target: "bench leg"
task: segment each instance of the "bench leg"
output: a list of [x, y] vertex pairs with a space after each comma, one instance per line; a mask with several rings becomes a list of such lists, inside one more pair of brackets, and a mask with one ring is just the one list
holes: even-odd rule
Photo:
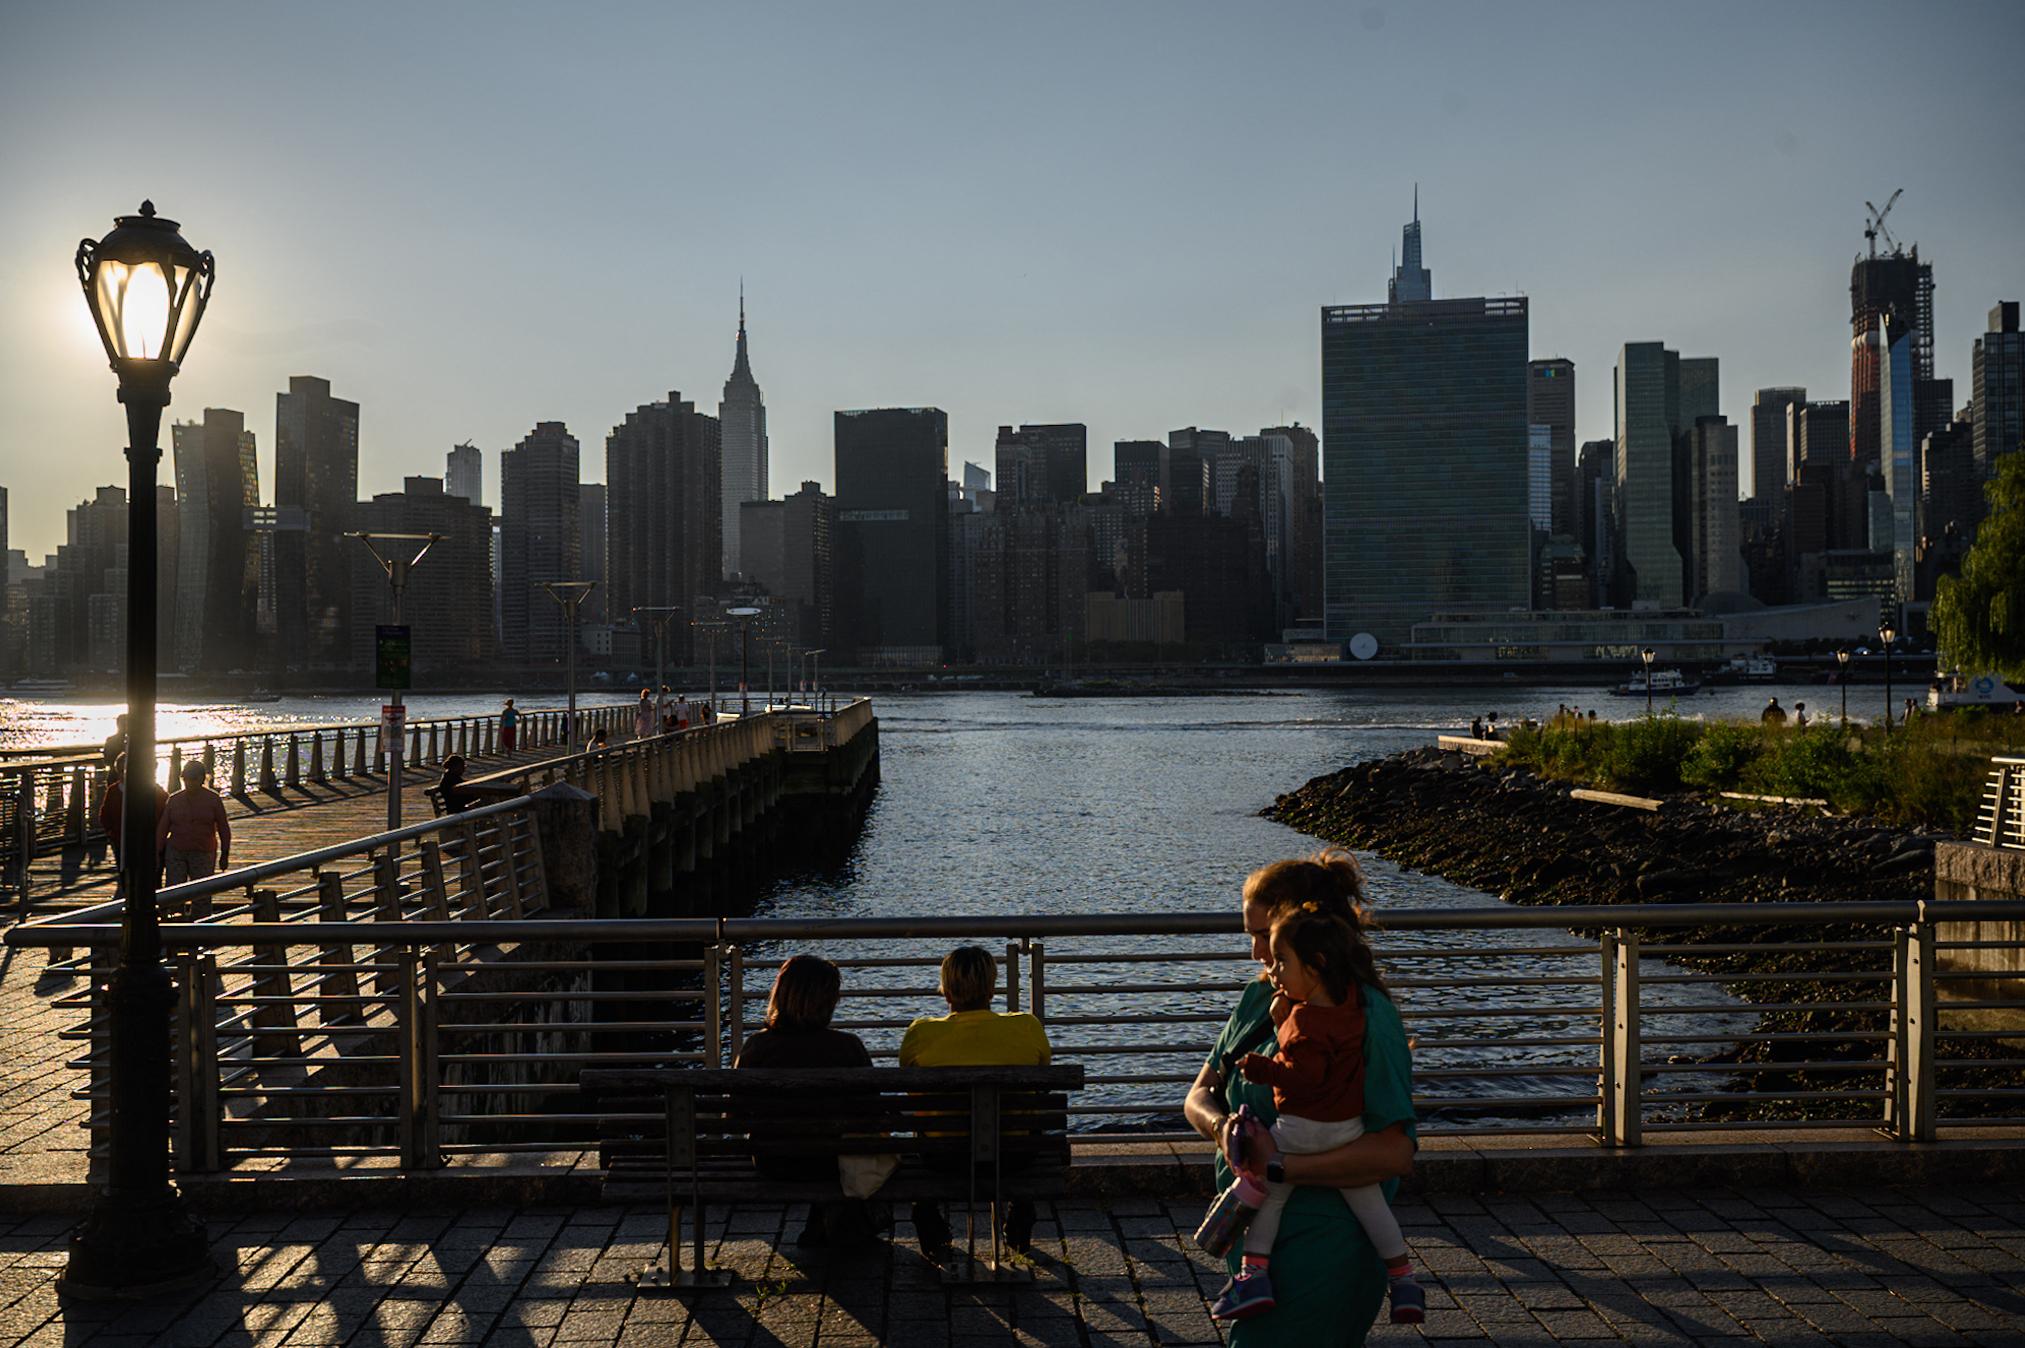
[[[666, 1242], [661, 1255], [634, 1275], [634, 1284], [642, 1293], [667, 1292], [730, 1286], [737, 1278], [733, 1270], [708, 1267], [705, 1255], [704, 1213], [696, 1170], [694, 1095], [671, 1090], [668, 1097], [666, 1120], [670, 1151], [667, 1184], [669, 1222]], [[684, 1269], [681, 1260], [683, 1206], [674, 1189], [678, 1160], [685, 1161], [692, 1181], [688, 1207], [693, 1215], [694, 1246], [690, 1266]]]

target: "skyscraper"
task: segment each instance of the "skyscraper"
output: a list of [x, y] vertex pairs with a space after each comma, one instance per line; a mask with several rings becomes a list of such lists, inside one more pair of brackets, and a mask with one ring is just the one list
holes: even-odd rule
[[579, 616], [582, 623], [602, 623], [628, 620], [629, 614], [613, 615], [610, 608], [610, 590], [607, 574], [607, 489], [602, 483], [581, 483], [580, 488], [580, 534], [579, 555], [581, 560], [582, 578], [596, 583], [582, 603]]
[[352, 570], [348, 551], [360, 545], [345, 538], [357, 498], [359, 404], [331, 397], [329, 381], [311, 376], [292, 376], [287, 392], [276, 394], [276, 510], [302, 512], [304, 528], [276, 535], [277, 630], [283, 661], [313, 669], [342, 669], [350, 660], [349, 621]]
[[[1878, 470], [1881, 434], [1880, 382], [1885, 355], [1878, 324], [1889, 317], [1911, 334], [1911, 378], [1916, 385], [1933, 381], [1933, 265], [1921, 262], [1917, 245], [1908, 252], [1896, 250], [1884, 256], [1859, 257], [1853, 264], [1850, 283], [1852, 368], [1850, 406], [1850, 457], [1866, 471]], [[1914, 409], [1913, 426], [1919, 433], [1945, 422], [1947, 407], [1933, 414]]]
[[1320, 624], [1323, 612], [1323, 583], [1322, 560], [1323, 506], [1320, 472], [1320, 440], [1313, 429], [1297, 424], [1262, 429], [1261, 436], [1285, 438], [1291, 450], [1291, 474], [1285, 482], [1291, 500], [1284, 568], [1295, 619]]
[[2020, 333], [2020, 307], [2017, 301], [2003, 301], [1989, 311], [1988, 331], [1974, 343], [1972, 359], [1973, 453], [1978, 473], [1985, 478], [1993, 476], [2000, 456], [2020, 450], [2025, 444], [2025, 334]]
[[1570, 535], [1573, 531], [1575, 459], [1575, 369], [1572, 361], [1559, 357], [1531, 360], [1528, 371], [1528, 426], [1545, 426], [1549, 433], [1551, 502], [1551, 523], [1547, 531], [1554, 535]]
[[606, 450], [607, 506], [606, 540], [609, 611], [614, 621], [628, 621], [633, 607], [675, 607], [668, 631], [670, 656], [687, 661], [694, 638], [689, 622], [703, 616], [691, 611], [697, 597], [716, 594], [721, 578], [722, 542], [721, 423], [672, 391], [666, 400], [640, 406], [608, 434]]
[[1130, 514], [1145, 515], [1162, 508], [1169, 491], [1169, 447], [1162, 441], [1114, 441], [1114, 472], [1115, 486], [1122, 508]]
[[1628, 596], [1635, 602], [1672, 609], [1684, 604], [1684, 558], [1675, 541], [1676, 484], [1673, 443], [1680, 417], [1680, 363], [1678, 355], [1658, 342], [1625, 343], [1615, 369], [1615, 514], [1621, 562], [1632, 573]]
[[255, 631], [260, 573], [258, 540], [245, 526], [249, 506], [259, 505], [253, 432], [245, 430], [243, 414], [230, 409], [206, 408], [200, 423], [176, 423], [171, 430], [179, 517], [178, 620], [173, 658], [183, 672], [219, 673], [256, 666]]
[[483, 505], [483, 453], [474, 445], [464, 441], [447, 453], [444, 489], [447, 495], [461, 498], [475, 505]]
[[1343, 641], [1366, 631], [1386, 645], [1406, 642], [1412, 625], [1443, 606], [1522, 607], [1529, 603], [1530, 524], [1527, 512], [1528, 302], [1523, 298], [1432, 300], [1419, 260], [1417, 209], [1406, 258], [1388, 304], [1323, 308], [1321, 315], [1323, 402], [1325, 624], [1329, 639]]
[[831, 612], [833, 499], [822, 492], [818, 482], [804, 480], [799, 491], [776, 501], [745, 502], [741, 506], [741, 576], [764, 587], [767, 593], [792, 607], [796, 616], [791, 639], [805, 648], [827, 647], [831, 634]]
[[1413, 218], [1403, 229], [1402, 252], [1388, 285], [1388, 303], [1429, 302], [1432, 298], [1431, 272], [1422, 265], [1421, 224], [1418, 217], [1417, 183], [1414, 190]]
[[836, 640], [864, 664], [922, 664], [939, 662], [944, 644], [949, 582], [944, 534], [947, 505], [947, 415], [936, 407], [838, 411], [834, 415], [836, 483]]
[[500, 646], [501, 658], [523, 664], [552, 664], [566, 657], [569, 627], [561, 606], [542, 588], [543, 582], [582, 579], [580, 510], [579, 443], [562, 422], [541, 422], [511, 450], [501, 453], [500, 608]]
[[1080, 423], [1024, 424], [1018, 427], [999, 426], [995, 450], [995, 477], [1000, 507], [1043, 502], [1078, 503], [1087, 491], [1087, 427]]
[[1775, 387], [1756, 390], [1751, 417], [1751, 484], [1747, 496], [1756, 501], [1779, 501], [1788, 479], [1788, 409], [1795, 403], [1806, 402], [1805, 387]]
[[733, 574], [739, 565], [739, 505], [748, 500], [767, 500], [769, 467], [765, 406], [749, 363], [744, 304], [741, 284], [739, 319], [733, 370], [724, 384], [719, 413], [721, 449], [719, 576]]
[[1228, 447], [1230, 437], [1227, 432], [1191, 427], [1169, 432], [1168, 470], [1162, 508], [1165, 512], [1190, 515], [1215, 513], [1215, 466], [1218, 455]]
[[1691, 479], [1693, 483], [1691, 561], [1693, 570], [1692, 599], [1698, 601], [1711, 594], [1745, 591], [1738, 485], [1739, 458], [1737, 429], [1720, 415], [1704, 415], [1697, 418], [1689, 430]]
[[[1892, 554], [1897, 600], [1902, 603], [1914, 601], [1919, 536], [1919, 448], [1914, 426], [1915, 331], [1889, 315], [1880, 319], [1879, 345], [1885, 356], [1879, 372], [1880, 466], [1889, 507], [1889, 548]], [[1888, 546], [1885, 539], [1871, 538], [1873, 551]]]

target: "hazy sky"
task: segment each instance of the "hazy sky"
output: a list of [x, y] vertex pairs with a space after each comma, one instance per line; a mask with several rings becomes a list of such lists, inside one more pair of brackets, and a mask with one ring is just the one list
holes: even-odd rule
[[292, 373], [320, 374], [361, 405], [361, 494], [393, 489], [467, 437], [485, 449], [487, 497], [497, 504], [497, 458], [538, 420], [563, 419], [583, 444], [586, 479], [602, 480], [604, 435], [629, 409], [678, 389], [714, 411], [731, 362], [738, 277], [746, 277], [754, 367], [768, 402], [774, 495], [810, 476], [832, 485], [832, 409], [934, 403], [950, 413], [951, 460], [989, 463], [998, 422], [1087, 421], [1092, 483], [1111, 473], [1110, 443], [1196, 423], [1239, 431], [1319, 415], [1318, 305], [1379, 300], [1416, 179], [1436, 295], [1529, 294], [1534, 352], [1577, 362], [1580, 439], [1610, 434], [1610, 368], [1623, 341], [1655, 339], [1722, 360], [1723, 411], [1742, 422], [1756, 386], [1803, 383], [1817, 396], [1847, 397], [1847, 283], [1869, 200], [1906, 188], [1889, 226], [1936, 263], [1939, 370], [1967, 400], [1970, 345], [1995, 299], [2025, 297], [2025, 3], [983, 4], [29, 4], [0, 7], [0, 483], [11, 490], [12, 541], [38, 561], [62, 539], [63, 509], [123, 475], [123, 421], [71, 268], [75, 243], [149, 196], [219, 261], [217, 290], [169, 414], [240, 408], [259, 437], [263, 492], [271, 493], [274, 397]]

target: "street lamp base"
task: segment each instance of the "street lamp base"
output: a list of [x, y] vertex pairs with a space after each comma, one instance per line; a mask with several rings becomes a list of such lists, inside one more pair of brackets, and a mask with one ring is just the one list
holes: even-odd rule
[[61, 1295], [86, 1300], [139, 1300], [203, 1285], [218, 1276], [204, 1224], [190, 1214], [181, 1195], [171, 1187], [158, 1194], [136, 1200], [108, 1194], [70, 1237], [68, 1266], [56, 1285]]

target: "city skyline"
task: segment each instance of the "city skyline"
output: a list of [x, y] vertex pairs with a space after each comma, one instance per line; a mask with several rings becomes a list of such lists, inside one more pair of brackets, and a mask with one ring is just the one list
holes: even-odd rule
[[[360, 496], [392, 489], [466, 439], [495, 456], [545, 420], [589, 441], [653, 389], [715, 386], [734, 335], [739, 274], [766, 361], [773, 482], [828, 481], [830, 414], [843, 407], [934, 404], [950, 410], [952, 457], [982, 459], [998, 424], [1082, 421], [1098, 446], [1190, 425], [1320, 424], [1315, 315], [1326, 304], [1379, 302], [1416, 181], [1435, 296], [1529, 296], [1534, 349], [1602, 373], [1623, 344], [1654, 332], [1725, 362], [1729, 420], [1745, 424], [1752, 389], [1799, 384], [1832, 396], [1848, 382], [1846, 269], [1862, 247], [1863, 203], [1905, 186], [1891, 226], [1936, 266], [1937, 374], [1966, 391], [1970, 348], [1991, 305], [2025, 292], [2025, 261], [2010, 244], [2025, 184], [1965, 167], [2003, 162], [2025, 13], [2012, 6], [1786, 6], [1753, 16], [1750, 44], [1707, 15], [1645, 12], [1607, 26], [1597, 7], [1293, 8], [1244, 21], [1211, 9], [1175, 11], [1156, 61], [1127, 9], [1074, 21], [1066, 9], [1021, 18], [889, 10], [897, 22], [614, 11], [587, 28], [537, 13], [448, 9], [417, 17], [413, 44], [382, 53], [369, 26], [335, 16], [235, 15], [231, 23], [188, 25], [240, 79], [181, 91], [179, 156], [169, 173], [100, 152], [153, 98], [119, 86], [60, 120], [62, 31], [54, 14], [15, 16], [0, 67], [0, 164], [23, 205], [0, 222], [0, 253], [13, 302], [0, 329], [0, 420], [16, 545], [37, 560], [61, 539], [60, 508], [116, 475], [121, 433], [67, 259], [76, 239], [148, 195], [220, 257], [220, 290], [170, 416], [192, 420], [208, 405], [248, 411], [269, 483], [276, 437], [260, 412], [293, 374], [317, 374], [361, 404]], [[765, 97], [729, 62], [649, 108], [618, 92], [659, 36], [712, 50], [764, 52]], [[1274, 80], [1279, 97], [1137, 108], [1103, 78], [1139, 68], [1187, 81]], [[1733, 70], [1740, 95], [1717, 110], [1634, 77], [1626, 57], [1649, 48]], [[1860, 129], [1851, 124], [1842, 73], [1870, 60], [1934, 94]], [[974, 91], [1042, 56], [1080, 96], [1012, 118]], [[668, 155], [670, 135], [683, 182], [608, 204], [612, 177]], [[1009, 186], [1062, 194], [1078, 208], [1049, 217], [976, 209]], [[511, 107], [526, 56], [539, 50], [567, 96]], [[1608, 380], [1582, 381], [1577, 441], [1609, 434]], [[1681, 211], [1676, 193], [1639, 190], [1658, 177], [1734, 209]], [[302, 40], [325, 51], [327, 72], [305, 74], [281, 55]], [[499, 284], [530, 250], [552, 261], [536, 283]], [[649, 285], [610, 264], [614, 251], [650, 254]], [[1205, 192], [1217, 209], [1167, 210], [1182, 188]], [[864, 74], [905, 69], [914, 83], [888, 91]], [[1749, 206], [1779, 179], [1776, 218]], [[1625, 156], [1634, 139], [1663, 170]], [[1525, 51], [1524, 80], [1500, 64]], [[1822, 59], [1783, 59], [1799, 42]], [[713, 182], [702, 207], [686, 184]], [[275, 112], [249, 124], [249, 100]]]

